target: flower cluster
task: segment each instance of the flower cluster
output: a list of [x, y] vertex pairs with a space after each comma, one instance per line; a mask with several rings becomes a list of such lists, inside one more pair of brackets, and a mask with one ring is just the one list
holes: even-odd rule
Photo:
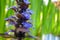
[[[17, 4], [17, 7], [15, 6], [10, 7], [9, 9], [11, 9], [15, 11], [15, 13], [12, 17], [11, 15], [10, 17], [5, 19], [7, 21], [9, 21], [7, 22], [11, 25], [14, 25], [15, 27], [15, 29], [14, 30], [10, 30], [10, 32], [14, 32], [15, 35], [18, 39], [19, 37], [19, 40], [22, 40], [20, 39], [26, 37], [25, 36], [26, 31], [27, 33], [31, 32], [29, 30], [30, 27], [31, 29], [32, 25], [29, 21], [28, 23], [28, 20], [32, 19], [30, 18], [32, 14], [32, 10], [31, 10], [28, 8], [30, 3], [28, 0], [16, 0]], [[33, 36], [28, 36], [31, 37]], [[6, 34], [7, 34], [7, 33], [6, 32]]]

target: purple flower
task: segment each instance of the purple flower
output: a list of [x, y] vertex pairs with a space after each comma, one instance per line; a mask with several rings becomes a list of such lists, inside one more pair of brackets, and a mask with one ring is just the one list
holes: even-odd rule
[[9, 32], [15, 32], [15, 30], [9, 30]]
[[26, 19], [30, 19], [30, 17], [31, 15], [26, 12], [23, 12], [22, 14]]
[[18, 24], [16, 22], [9, 20], [11, 19], [6, 19], [7, 22], [8, 20], [9, 25], [13, 25]]
[[23, 27], [27, 28], [31, 28], [32, 26], [32, 24], [28, 22], [22, 22]]
[[8, 35], [8, 32], [5, 32], [6, 35]]
[[30, 31], [29, 28], [32, 28], [33, 25], [29, 22], [26, 21], [32, 19], [30, 18], [32, 13], [33, 13], [32, 10], [28, 9], [30, 3], [29, 0], [16, 0], [18, 7], [14, 6], [10, 7], [9, 9], [15, 10], [13, 11], [16, 13], [18, 13], [14, 15], [9, 17], [9, 18], [4, 19], [9, 23], [8, 26], [14, 25], [15, 29], [14, 30], [12, 29], [7, 32], [5, 32], [5, 34], [10, 35], [10, 32], [14, 32], [14, 36], [18, 38], [21, 38], [19, 37], [24, 38], [25, 37], [25, 33], [28, 33], [28, 36], [26, 37], [35, 38], [37, 37], [30, 35]]
[[8, 24], [13, 25], [17, 24], [17, 22], [11, 22]]
[[17, 19], [13, 16], [10, 17], [5, 19], [7, 22], [8, 20], [9, 25], [14, 25], [18, 23], [15, 21]]
[[17, 19], [13, 16], [9, 16], [11, 17], [4, 19], [7, 21], [11, 19], [12, 18]]
[[10, 19], [15, 19], [16, 21], [16, 17], [14, 16], [10, 16]]
[[23, 3], [29, 4], [31, 3], [27, 0], [22, 0], [25, 2]]
[[26, 11], [31, 14], [33, 13], [33, 11], [29, 9], [26, 10]]
[[15, 6], [10, 7], [16, 9], [18, 7]]
[[8, 18], [4, 19], [7, 21], [10, 19]]
[[8, 8], [8, 10], [10, 9], [14, 9], [12, 10], [17, 11], [17, 7], [15, 6], [11, 6], [13, 7]]

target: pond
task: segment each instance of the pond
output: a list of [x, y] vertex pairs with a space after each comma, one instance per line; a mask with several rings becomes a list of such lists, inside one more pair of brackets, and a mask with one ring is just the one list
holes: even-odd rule
[[47, 35], [43, 34], [42, 36], [42, 40], [60, 40], [60, 37], [52, 35], [53, 34], [45, 34]]

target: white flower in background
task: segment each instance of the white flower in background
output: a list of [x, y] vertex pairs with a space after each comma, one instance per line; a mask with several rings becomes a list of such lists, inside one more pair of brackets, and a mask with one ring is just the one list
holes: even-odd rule
[[[50, 0], [43, 0], [45, 5], [48, 5], [48, 1]], [[51, 0], [51, 2], [55, 2], [59, 0]]]
[[48, 0], [43, 0], [45, 5], [48, 5]]
[[53, 2], [59, 1], [57, 0], [50, 0]]

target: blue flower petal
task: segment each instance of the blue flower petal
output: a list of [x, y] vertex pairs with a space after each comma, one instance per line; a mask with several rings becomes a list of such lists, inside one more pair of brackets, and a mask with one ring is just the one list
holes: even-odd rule
[[29, 9], [26, 10], [26, 11], [31, 14], [33, 13], [33, 11]]
[[13, 18], [11, 19], [16, 19], [16, 17], [15, 16], [11, 16], [10, 19]]
[[31, 19], [30, 18], [31, 15], [25, 12], [21, 14], [27, 19]]
[[17, 7], [15, 6], [10, 7], [15, 9]]
[[11, 17], [4, 19], [7, 21], [11, 19], [12, 18], [16, 18], [13, 16], [9, 16]]
[[16, 18], [14, 16], [10, 16], [10, 18]]
[[12, 9], [16, 10], [18, 8], [15, 6], [11, 6], [13, 7], [8, 8], [8, 10]]
[[17, 23], [13, 22], [8, 23], [11, 25], [15, 25]]
[[30, 4], [31, 3], [27, 0], [23, 0], [26, 4]]
[[6, 35], [8, 35], [8, 32], [5, 32]]
[[8, 18], [4, 19], [7, 21], [10, 19]]
[[8, 32], [15, 32], [15, 30], [11, 30]]
[[31, 28], [32, 26], [32, 24], [27, 22], [24, 22], [22, 23], [25, 28]]

